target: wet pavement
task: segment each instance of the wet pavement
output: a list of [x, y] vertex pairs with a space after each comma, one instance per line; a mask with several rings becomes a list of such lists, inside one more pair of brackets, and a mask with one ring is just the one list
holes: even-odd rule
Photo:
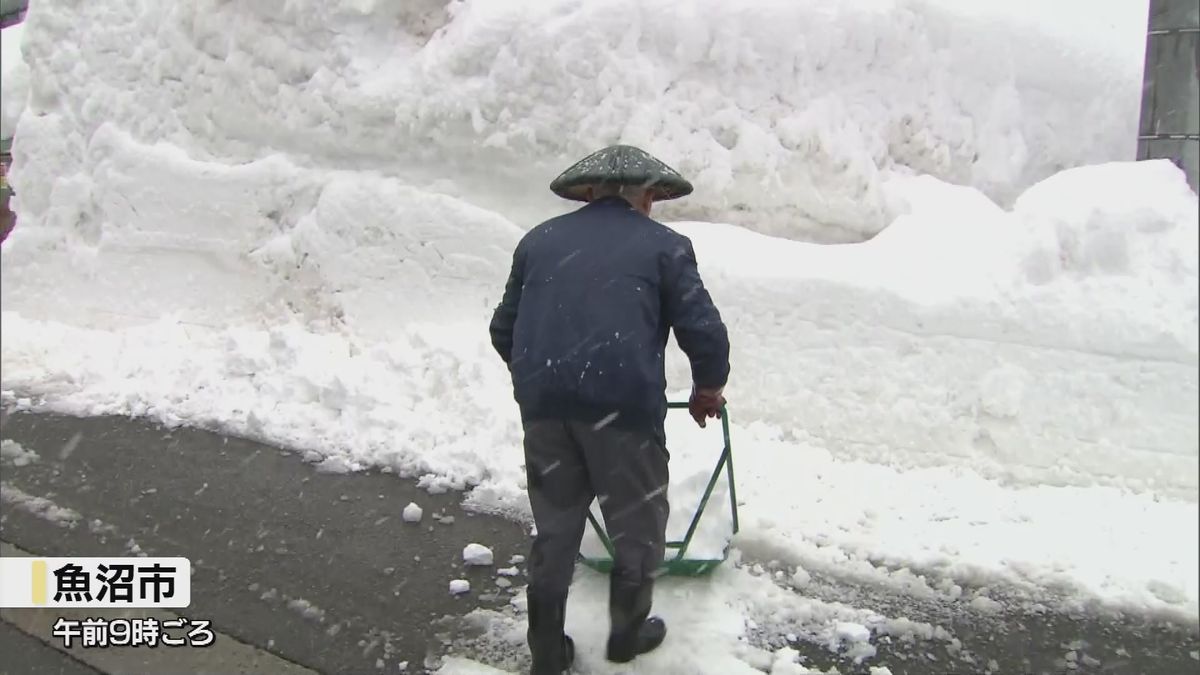
[[0, 621], [0, 643], [4, 657], [3, 662], [0, 666], [0, 675], [96, 675], [97, 671], [48, 645], [37, 638], [22, 632], [7, 622]]
[[[524, 526], [500, 518], [463, 512], [458, 493], [432, 495], [416, 487], [415, 481], [380, 472], [323, 474], [291, 453], [257, 443], [194, 429], [165, 429], [145, 421], [116, 417], [78, 418], [21, 412], [5, 417], [0, 435], [38, 453], [38, 459], [18, 467], [8, 458], [0, 467], [6, 497], [0, 508], [0, 539], [37, 555], [186, 556], [193, 562], [192, 603], [187, 615], [211, 620], [219, 631], [287, 662], [323, 673], [421, 673], [448, 652], [471, 654], [472, 645], [455, 619], [480, 606], [506, 612], [524, 577], [515, 577], [511, 588], [498, 588], [494, 568], [464, 568], [461, 549], [474, 541], [493, 548], [498, 568], [526, 550], [529, 540]], [[874, 589], [816, 577], [804, 593], [940, 626], [952, 633], [952, 640], [907, 642], [876, 637], [877, 658], [855, 665], [814, 644], [792, 644], [812, 667], [837, 667], [841, 673], [868, 673], [871, 665], [886, 662], [893, 675], [955, 673], [1094, 673], [1142, 675], [1181, 675], [1200, 672], [1200, 637], [1195, 629], [1118, 616], [1066, 615], [1016, 603], [998, 614], [975, 613]], [[6, 660], [0, 673], [85, 673], [93, 670], [0, 621], [0, 654], [22, 653], [20, 661]], [[764, 649], [782, 646], [786, 627], [772, 627], [765, 618], [747, 638]], [[68, 511], [53, 515], [17, 503], [32, 497], [45, 499]], [[401, 509], [412, 500], [426, 512], [420, 524], [402, 523]], [[448, 594], [450, 580], [470, 579], [473, 592], [458, 598]]]
[[[7, 492], [46, 498], [83, 516], [75, 526], [63, 527], [5, 502], [0, 513], [0, 539], [42, 556], [119, 556], [137, 550], [152, 556], [185, 556], [193, 563], [191, 616], [210, 619], [220, 631], [321, 672], [400, 672], [397, 666], [405, 661], [415, 673], [427, 654], [441, 648], [431, 626], [447, 615], [460, 615], [481, 604], [499, 606], [511, 600], [506, 592], [488, 603], [479, 592], [456, 598], [447, 592], [450, 580], [465, 577], [476, 588], [488, 587], [495, 574], [491, 569], [465, 569], [462, 548], [475, 541], [493, 547], [498, 563], [526, 550], [528, 538], [523, 526], [501, 519], [465, 514], [458, 506], [459, 494], [429, 495], [412, 481], [381, 473], [322, 474], [289, 453], [255, 443], [190, 429], [168, 430], [123, 418], [78, 418], [17, 414], [4, 421], [2, 436], [40, 454], [40, 459], [20, 468], [5, 463], [2, 478]], [[420, 524], [403, 523], [400, 510], [413, 500], [426, 510]], [[442, 511], [455, 517], [452, 525], [435, 521], [432, 515]], [[62, 448], [75, 446], [63, 460], [56, 456]]]

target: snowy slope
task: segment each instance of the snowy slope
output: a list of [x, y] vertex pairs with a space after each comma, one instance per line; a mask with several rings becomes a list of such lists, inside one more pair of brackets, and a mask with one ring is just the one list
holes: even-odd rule
[[[679, 18], [665, 22], [662, 4], [533, 2], [393, 5], [375, 2], [211, 2], [38, 2], [29, 13], [24, 46], [33, 85], [19, 126], [14, 175], [21, 223], [0, 251], [1, 352], [5, 400], [85, 414], [130, 413], [229, 431], [297, 448], [332, 471], [386, 466], [435, 488], [471, 487], [475, 507], [525, 515], [519, 427], [506, 374], [486, 342], [486, 322], [502, 288], [513, 244], [537, 220], [571, 207], [551, 198], [544, 184], [578, 154], [616, 139], [642, 143], [695, 179], [698, 192], [664, 215], [695, 241], [703, 273], [732, 330], [734, 376], [729, 389], [745, 521], [736, 545], [750, 556], [954, 601], [956, 583], [994, 583], [1011, 592], [1155, 612], [1195, 622], [1197, 604], [1197, 200], [1176, 169], [1165, 162], [1101, 164], [1055, 173], [1060, 167], [1127, 158], [1132, 152], [1145, 3], [1118, 3], [1090, 13], [1083, 33], [1075, 16], [1036, 26], [993, 3], [906, 2], [760, 3], [753, 12], [720, 2], [671, 3]], [[680, 429], [672, 432], [677, 499], [713, 459]], [[823, 246], [794, 239], [858, 240], [889, 227], [867, 243]], [[671, 385], [686, 389], [685, 371], [673, 354]]]

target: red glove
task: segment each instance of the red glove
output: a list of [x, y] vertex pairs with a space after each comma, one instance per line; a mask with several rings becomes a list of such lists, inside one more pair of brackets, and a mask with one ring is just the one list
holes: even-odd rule
[[710, 389], [699, 388], [693, 387], [688, 408], [691, 415], [698, 425], [702, 428], [706, 428], [707, 418], [720, 418], [721, 410], [727, 400], [722, 396], [723, 388], [721, 387]]

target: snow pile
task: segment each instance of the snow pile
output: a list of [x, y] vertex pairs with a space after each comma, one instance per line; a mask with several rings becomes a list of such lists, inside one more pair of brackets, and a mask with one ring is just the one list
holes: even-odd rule
[[491, 566], [494, 561], [494, 555], [491, 549], [480, 544], [474, 543], [470, 543], [463, 549], [462, 556], [465, 564], [471, 566]]
[[[783, 428], [790, 438], [824, 443], [843, 456], [910, 466], [959, 465], [1007, 480], [1087, 485], [1098, 482], [1191, 497], [1196, 489], [1196, 197], [1167, 161], [1075, 169], [1035, 187], [1008, 213], [972, 191], [922, 179], [899, 181], [889, 189], [904, 198], [909, 213], [871, 243], [835, 247], [789, 242], [718, 224], [678, 224], [694, 240], [703, 271], [734, 336], [732, 411], [739, 422], [761, 421]], [[492, 420], [471, 430], [505, 446], [516, 440], [507, 375], [486, 343], [486, 320], [501, 290], [518, 227], [465, 202], [368, 176], [330, 175], [307, 208], [284, 217], [280, 203], [313, 186], [288, 182], [297, 168], [281, 159], [233, 168], [181, 159], [174, 150], [141, 146], [108, 126], [112, 155], [102, 163], [108, 186], [98, 195], [70, 197], [112, 205], [113, 232], [97, 233], [95, 215], [58, 201], [61, 218], [29, 224], [6, 241], [0, 293], [6, 312], [105, 328], [143, 326], [132, 333], [98, 337], [88, 348], [111, 353], [84, 363], [76, 336], [6, 320], [5, 382], [41, 387], [55, 370], [74, 383], [106, 381], [121, 394], [110, 400], [91, 389], [94, 404], [113, 411], [128, 409], [131, 394], [158, 408], [165, 398], [184, 406], [170, 415], [213, 420], [255, 433], [279, 419], [276, 405], [318, 406], [323, 412], [301, 425], [316, 437], [279, 425], [278, 441], [305, 445], [328, 434], [315, 419], [339, 419], [337, 442], [365, 460], [416, 450], [443, 468], [451, 458], [426, 431], [465, 451], [462, 473], [434, 470], [456, 486], [476, 475], [474, 439], [462, 438], [461, 420]], [[412, 447], [384, 439], [366, 449], [362, 415], [413, 438]], [[233, 387], [224, 401], [189, 385], [196, 370], [209, 373], [210, 387]], [[189, 204], [198, 179], [210, 189], [204, 209]], [[675, 358], [672, 385], [686, 388], [686, 368]], [[1106, 196], [1112, 204], [1079, 202], [1087, 192]], [[150, 328], [161, 315], [182, 323]], [[57, 341], [68, 350], [51, 356], [47, 347]]]
[[453, 595], [461, 595], [469, 592], [471, 587], [469, 580], [459, 579], [450, 581], [449, 586], [449, 592]]
[[[0, 320], [4, 388], [50, 396], [59, 410], [81, 414], [131, 414], [152, 416], [169, 425], [185, 424], [225, 431], [305, 451], [305, 458], [315, 463], [333, 456], [352, 470], [382, 465], [402, 476], [420, 477], [423, 487], [461, 489], [480, 484], [492, 508], [528, 509], [521, 486], [524, 479], [519, 426], [511, 402], [511, 384], [489, 345], [478, 343], [459, 325], [398, 332], [390, 342], [370, 343], [341, 333], [315, 334], [294, 323], [263, 330], [236, 327], [221, 332], [168, 320], [120, 331], [80, 330], [63, 324], [30, 321], [7, 311]], [[21, 404], [21, 398], [6, 396], [6, 402]]]
[[[1198, 328], [1196, 199], [1178, 170], [1166, 161], [1094, 166], [1064, 172], [1028, 190], [1007, 213], [971, 189], [946, 185], [929, 178], [900, 181], [890, 187], [907, 201], [909, 212], [881, 235], [866, 244], [833, 247], [783, 241], [714, 223], [677, 224], [695, 243], [701, 267], [732, 333], [733, 371], [728, 396], [735, 421], [759, 420], [783, 429], [790, 439], [820, 443], [843, 457], [909, 466], [959, 465], [1017, 483], [1098, 484], [1157, 490], [1195, 500], [1197, 485]], [[687, 365], [678, 357], [670, 374], [673, 382], [686, 383]]]
[[[955, 465], [950, 457], [940, 466], [912, 470], [840, 457], [819, 441], [799, 442], [763, 422], [741, 422], [734, 407], [732, 432], [741, 522], [735, 545], [752, 557], [800, 566], [794, 577], [801, 586], [810, 572], [861, 583], [882, 584], [911, 594], [974, 603], [958, 585], [980, 585], [1036, 599], [1046, 587], [1071, 603], [1095, 603], [1195, 621], [1200, 521], [1195, 500], [1179, 501], [1096, 486], [1006, 485]], [[449, 332], [439, 348], [422, 353], [403, 341], [361, 349], [332, 336], [311, 335], [295, 327], [264, 333], [229, 331], [217, 334], [169, 322], [113, 333], [29, 321], [9, 312], [0, 317], [4, 386], [45, 398], [47, 409], [83, 414], [110, 413], [150, 415], [165, 422], [215, 428], [311, 451], [312, 459], [338, 455], [356, 469], [382, 465], [432, 484], [472, 487], [471, 505], [527, 516], [519, 429], [505, 375], [483, 365], [488, 348], [455, 353]], [[699, 492], [679, 490], [677, 484], [711, 473], [720, 445], [713, 427], [688, 440], [686, 415], [676, 410], [671, 416], [672, 538], [695, 510]], [[710, 500], [692, 554], [721, 552], [728, 526], [726, 500], [719, 494]], [[259, 343], [264, 351], [245, 354], [234, 347]], [[249, 371], [230, 371], [230, 364], [258, 363]], [[417, 367], [390, 359], [404, 353]], [[869, 424], [885, 424], [890, 418], [877, 416]]]
[[[95, 133], [90, 153], [92, 175], [77, 174], [65, 183], [40, 170], [56, 170], [46, 162], [26, 164], [18, 171], [27, 183], [21, 194], [22, 237], [7, 241], [4, 251], [5, 306], [13, 302], [34, 316], [63, 317], [98, 325], [128, 325], [174, 313], [197, 325], [275, 324], [294, 314], [325, 328], [342, 325], [366, 337], [384, 337], [401, 325], [435, 319], [446, 322], [466, 308], [476, 316], [485, 307], [480, 288], [507, 272], [507, 261], [521, 231], [501, 217], [458, 200], [418, 190], [394, 180], [347, 172], [316, 176], [277, 156], [237, 167], [192, 160], [176, 147], [138, 145], [127, 133], [109, 124]], [[45, 209], [45, 217], [24, 218]], [[53, 285], [35, 281], [55, 278]]]
[[[1176, 501], [1104, 487], [1007, 486], [951, 466], [903, 471], [873, 463], [844, 461], [820, 446], [772, 440], [735, 428], [735, 443], [741, 530], [734, 545], [749, 558], [798, 566], [791, 583], [802, 591], [815, 575], [869, 585], [881, 585], [910, 595], [993, 610], [1011, 601], [1056, 603], [1063, 599], [1072, 610], [1114, 607], [1196, 623], [1200, 596], [1200, 511], [1194, 501]], [[1045, 589], [1054, 589], [1058, 600], [1044, 599]], [[981, 589], [977, 595], [964, 589]]]
[[[34, 88], [22, 126], [17, 191], [103, 193], [93, 153], [98, 129], [115, 121], [142, 143], [181, 146], [197, 159], [242, 163], [282, 152], [332, 169], [377, 170], [462, 195], [522, 222], [555, 207], [545, 183], [585, 152], [618, 140], [645, 146], [694, 179], [697, 193], [673, 207], [672, 217], [736, 222], [769, 234], [857, 241], [884, 228], [892, 214], [881, 184], [892, 173], [923, 173], [973, 185], [1002, 202], [1064, 166], [1134, 157], [1147, 2], [1111, 3], [1102, 7], [1076, 2], [1034, 15], [998, 0], [970, 3], [928, 0], [730, 3], [719, 0], [669, 0], [466, 2], [424, 0], [401, 7], [375, 2], [249, 3], [151, 1], [133, 4], [109, 1], [84, 3], [40, 2], [28, 12], [26, 52]], [[23, 219], [51, 217], [54, 210], [44, 198], [22, 205]], [[89, 27], [86, 45], [74, 39], [79, 25]], [[1094, 16], [1089, 31], [1079, 31], [1080, 15]]]
[[[22, 124], [15, 174], [22, 225], [3, 248], [2, 307], [23, 317], [111, 330], [174, 318], [174, 347], [155, 338], [152, 346], [218, 359], [212, 366], [177, 361], [177, 376], [197, 368], [235, 379], [239, 404], [226, 405], [193, 391], [185, 404], [169, 378], [132, 362], [100, 376], [123, 393], [95, 404], [120, 411], [134, 395], [161, 409], [138, 380], [144, 372], [173, 417], [208, 420], [317, 450], [316, 437], [368, 464], [381, 459], [428, 475], [429, 488], [469, 484], [484, 473], [433, 449], [443, 443], [467, 449], [476, 439], [456, 439], [455, 419], [492, 421], [471, 431], [511, 444], [511, 405], [488, 397], [506, 389], [503, 371], [482, 341], [520, 230], [565, 205], [512, 197], [543, 179], [508, 168], [546, 159], [557, 170], [619, 119], [677, 149], [678, 165], [697, 179], [696, 199], [743, 199], [736, 185], [711, 175], [733, 151], [732, 174], [790, 205], [813, 209], [798, 171], [854, 185], [852, 204], [886, 203], [893, 225], [865, 245], [829, 247], [780, 240], [726, 225], [683, 223], [734, 336], [733, 402], [736, 420], [777, 425], [793, 440], [821, 443], [843, 456], [916, 467], [953, 464], [1012, 481], [1118, 485], [1192, 498], [1197, 487], [1195, 197], [1167, 163], [1089, 167], [1041, 182], [1006, 211], [972, 189], [887, 173], [865, 159], [834, 172], [806, 150], [795, 157], [743, 139], [723, 150], [717, 117], [741, 139], [813, 131], [786, 114], [849, 125], [820, 149], [849, 157], [888, 134], [878, 107], [923, 110], [912, 122], [934, 155], [1013, 156], [1013, 138], [1050, 153], [1052, 165], [1086, 160], [1110, 142], [1070, 140], [1075, 133], [1113, 133], [1111, 95], [1084, 126], [1070, 116], [1126, 75], [1097, 51], [1117, 29], [1042, 44], [1013, 16], [963, 16], [932, 2], [775, 3], [754, 10], [778, 14], [772, 22], [733, 5], [690, 0], [672, 22], [644, 21], [654, 2], [601, 13], [594, 5], [542, 0], [522, 3], [419, 4], [405, 11], [358, 3], [291, 4], [270, 13], [239, 3], [39, 4], [30, 12], [23, 45], [37, 84]], [[341, 423], [336, 433], [274, 430], [265, 409], [282, 400], [314, 404]], [[976, 88], [1004, 80], [1039, 112], [995, 120]], [[25, 358], [19, 340], [5, 356], [9, 383], [40, 383], [41, 345]], [[990, 123], [1005, 140], [987, 148], [944, 138]], [[1051, 45], [1073, 75], [1060, 83], [1044, 59], [1035, 44]], [[771, 229], [755, 208], [700, 210]], [[385, 428], [423, 429], [391, 442], [362, 427], [366, 415]], [[981, 49], [1019, 24], [1023, 49]], [[672, 85], [647, 108], [640, 93], [669, 74]], [[611, 79], [625, 62], [645, 65], [646, 78]], [[82, 22], [97, 36], [84, 47], [64, 36]], [[1023, 169], [1002, 181], [1012, 189], [1047, 171]], [[979, 65], [956, 79], [947, 63]], [[820, 185], [823, 200], [836, 202], [837, 187]], [[916, 169], [971, 180], [911, 160]], [[688, 385], [677, 358], [672, 385]], [[380, 402], [393, 418], [357, 406]], [[782, 176], [790, 190], [761, 189]], [[480, 147], [502, 125], [508, 136]], [[779, 81], [803, 88], [794, 100]], [[796, 41], [795, 25], [814, 34]]]

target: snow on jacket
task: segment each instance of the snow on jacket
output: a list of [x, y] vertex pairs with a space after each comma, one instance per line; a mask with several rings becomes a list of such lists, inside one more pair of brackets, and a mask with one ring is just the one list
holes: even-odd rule
[[690, 361], [694, 385], [701, 387], [724, 387], [729, 373], [727, 330], [700, 277], [691, 240], [639, 212], [619, 197], [608, 197], [546, 222], [527, 233], [518, 244], [502, 301], [495, 310], [490, 327], [492, 343], [513, 374], [514, 394], [525, 422], [540, 419], [570, 419], [629, 428], [653, 429], [661, 435], [666, 412], [664, 354], [670, 330]]

